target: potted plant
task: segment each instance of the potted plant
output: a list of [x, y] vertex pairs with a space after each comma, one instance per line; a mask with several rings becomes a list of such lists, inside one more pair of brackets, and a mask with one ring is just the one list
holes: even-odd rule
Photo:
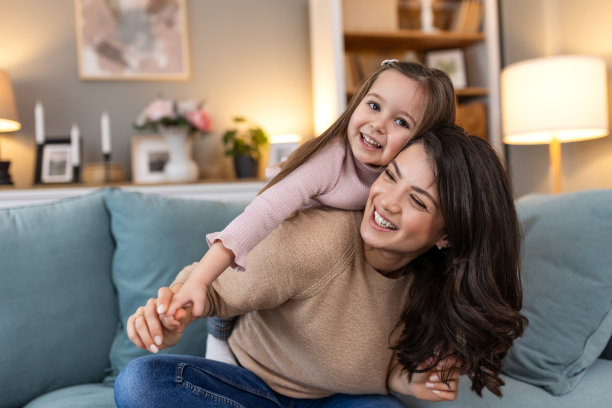
[[225, 147], [225, 155], [233, 157], [236, 174], [237, 178], [253, 178], [257, 176], [258, 163], [261, 156], [261, 148], [267, 145], [268, 138], [265, 132], [261, 127], [246, 119], [245, 117], [238, 116], [233, 119], [235, 127], [226, 131], [223, 135], [223, 143]]

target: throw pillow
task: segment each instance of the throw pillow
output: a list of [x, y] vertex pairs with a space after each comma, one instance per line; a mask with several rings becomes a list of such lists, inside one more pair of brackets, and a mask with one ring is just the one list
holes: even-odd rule
[[513, 377], [543, 388], [554, 395], [563, 395], [574, 388], [589, 367], [601, 353], [612, 335], [612, 252], [609, 247], [612, 240], [612, 190], [592, 190], [560, 195], [534, 195], [518, 200], [517, 205], [524, 235], [522, 264], [524, 293], [523, 312], [530, 321], [523, 337], [517, 340], [504, 360], [504, 372]]
[[[206, 234], [221, 230], [244, 209], [246, 203], [225, 203], [221, 202], [168, 198], [157, 195], [123, 191], [119, 189], [106, 189], [106, 203], [111, 215], [112, 232], [117, 246], [113, 260], [112, 275], [119, 299], [119, 315], [121, 326], [114, 340], [110, 355], [113, 372], [106, 378], [105, 382], [112, 383], [120, 371], [129, 361], [149, 353], [136, 347], [128, 338], [125, 329], [126, 319], [151, 297], [156, 297], [158, 288], [168, 286], [183, 267], [200, 259], [208, 248], [205, 238]], [[190, 324], [178, 345], [161, 352], [205, 356], [206, 323], [203, 319]]]
[[0, 348], [0, 405], [8, 407], [20, 406], [43, 393], [75, 384], [100, 382], [105, 376], [109, 365], [108, 355], [117, 325], [116, 298], [110, 275], [114, 246], [110, 231], [110, 219], [104, 203], [104, 194], [100, 191], [92, 194], [54, 203], [13, 209], [0, 209], [0, 257], [2, 265], [0, 276]]

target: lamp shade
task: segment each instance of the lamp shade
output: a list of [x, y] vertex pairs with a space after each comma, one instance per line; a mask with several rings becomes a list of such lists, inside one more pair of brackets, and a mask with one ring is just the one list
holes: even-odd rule
[[606, 65], [603, 59], [589, 56], [575, 55], [566, 55], [531, 59], [508, 65], [501, 73], [502, 115], [504, 142], [510, 144], [549, 144], [554, 138], [561, 142], [577, 141], [602, 137], [608, 135], [608, 117], [606, 71]]
[[5, 72], [0, 70], [0, 132], [9, 132], [18, 131], [21, 127], [18, 117], [16, 108], [14, 95], [9, 76]]

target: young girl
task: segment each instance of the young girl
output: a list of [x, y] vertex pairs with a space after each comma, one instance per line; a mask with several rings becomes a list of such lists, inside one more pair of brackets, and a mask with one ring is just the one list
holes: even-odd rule
[[[428, 68], [420, 64], [385, 60], [379, 69], [366, 78], [346, 110], [321, 136], [301, 145], [284, 165], [280, 173], [268, 183], [246, 209], [221, 232], [207, 235], [209, 250], [199, 262], [185, 283], [173, 298], [167, 313], [171, 316], [181, 307], [191, 303], [193, 317], [199, 317], [203, 313], [207, 287], [230, 266], [241, 271], [245, 270], [247, 253], [282, 222], [296, 211], [311, 206], [321, 205], [350, 210], [364, 209], [370, 186], [384, 168], [414, 135], [441, 123], [453, 123], [455, 118], [454, 90], [448, 77], [440, 71]], [[232, 322], [210, 319], [206, 357], [232, 363], [233, 357], [225, 341], [230, 334]], [[160, 307], [160, 315], [167, 311]]]

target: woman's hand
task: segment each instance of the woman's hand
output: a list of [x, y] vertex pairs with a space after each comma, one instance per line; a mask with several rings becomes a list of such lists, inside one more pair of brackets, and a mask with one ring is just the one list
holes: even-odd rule
[[[436, 367], [429, 371], [424, 373], [414, 373], [412, 377], [412, 381], [408, 381], [408, 373], [404, 371], [401, 364], [397, 361], [395, 361], [388, 378], [388, 386], [391, 391], [407, 395], [411, 395], [417, 398], [429, 401], [452, 401], [456, 399], [457, 395], [460, 371], [454, 362], [447, 359], [441, 361]], [[444, 383], [441, 379], [447, 370], [451, 370], [448, 382]], [[428, 365], [424, 364], [421, 367]]]
[[129, 338], [134, 344], [140, 348], [156, 353], [160, 350], [176, 345], [182, 336], [184, 330], [191, 321], [191, 315], [189, 310], [182, 309], [178, 309], [174, 316], [164, 315], [160, 316], [157, 308], [163, 305], [167, 308], [175, 292], [180, 288], [180, 284], [175, 284], [172, 288], [163, 287], [158, 290], [158, 299], [152, 298], [147, 301], [146, 305], [138, 308], [135, 313], [128, 318], [127, 323], [127, 333]]

